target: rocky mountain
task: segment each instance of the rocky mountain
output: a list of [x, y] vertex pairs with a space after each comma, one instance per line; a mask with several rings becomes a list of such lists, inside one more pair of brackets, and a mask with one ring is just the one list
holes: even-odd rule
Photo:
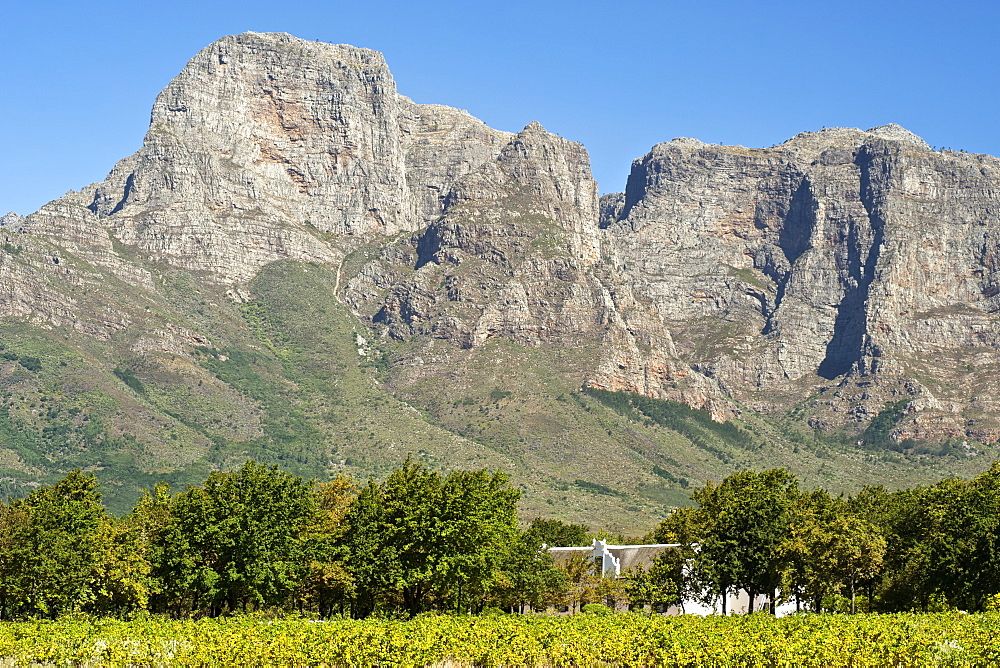
[[516, 135], [492, 129], [462, 110], [415, 103], [399, 94], [381, 54], [367, 49], [305, 41], [280, 33], [225, 36], [196, 55], [157, 98], [142, 149], [118, 163], [105, 180], [53, 201], [29, 216], [3, 216], [0, 262], [0, 465], [8, 493], [17, 493], [74, 465], [102, 468], [111, 505], [126, 508], [141, 487], [162, 478], [180, 484], [251, 456], [309, 475], [380, 474], [410, 455], [436, 466], [490, 466], [508, 468], [525, 491], [526, 510], [621, 528], [644, 527], [669, 503], [683, 502], [687, 485], [742, 467], [788, 465], [809, 481], [848, 491], [866, 483], [908, 484], [976, 470], [995, 456], [998, 437], [1000, 162], [995, 157], [934, 150], [900, 126], [806, 132], [770, 149], [710, 145], [685, 137], [658, 145], [634, 163], [623, 192], [599, 197], [585, 148], [531, 123]]
[[699, 372], [718, 380], [725, 393], [760, 411], [777, 413], [800, 401], [811, 425], [823, 429], [867, 423], [890, 401], [906, 401], [906, 416], [893, 430], [894, 439], [963, 437], [993, 443], [998, 437], [994, 386], [998, 327], [996, 287], [998, 160], [990, 156], [937, 152], [900, 126], [888, 125], [865, 131], [837, 128], [801, 134], [772, 149], [715, 148], [684, 139], [660, 145], [634, 165], [620, 211], [609, 211], [603, 221], [632, 277], [663, 314], [685, 357]]

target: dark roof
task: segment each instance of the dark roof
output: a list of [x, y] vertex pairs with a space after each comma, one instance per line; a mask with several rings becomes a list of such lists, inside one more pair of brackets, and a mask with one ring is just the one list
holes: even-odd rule
[[678, 547], [679, 545], [667, 544], [651, 545], [608, 546], [608, 550], [619, 562], [619, 572], [623, 574], [633, 568], [640, 565], [644, 568], [648, 569], [655, 559], [667, 550]]

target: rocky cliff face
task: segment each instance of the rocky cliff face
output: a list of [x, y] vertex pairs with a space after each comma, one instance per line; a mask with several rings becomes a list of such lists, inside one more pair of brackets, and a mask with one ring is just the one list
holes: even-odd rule
[[[598, 287], [589, 283], [586, 269], [596, 261], [600, 251], [596, 223], [597, 195], [584, 148], [548, 133], [535, 122], [513, 137], [493, 159], [457, 183], [444, 197], [445, 213], [408, 241], [404, 261], [414, 276], [397, 280], [372, 317], [397, 338], [418, 334], [436, 334], [469, 348], [497, 335], [529, 342], [551, 337], [558, 341], [593, 333], [592, 321], [601, 321], [601, 310], [593, 298]], [[367, 267], [361, 274], [385, 276], [399, 261], [385, 255], [381, 268]], [[351, 287], [357, 303], [376, 292], [358, 282]]]
[[[578, 345], [585, 339], [602, 341], [602, 354], [591, 365], [586, 383], [602, 389], [626, 390], [709, 408], [720, 419], [748, 408], [780, 415], [810, 396], [806, 410], [814, 427], [826, 428], [868, 423], [890, 402], [905, 401], [909, 415], [896, 429], [897, 438], [996, 437], [995, 406], [983, 395], [996, 332], [994, 275], [990, 267], [995, 250], [997, 159], [934, 151], [905, 129], [892, 125], [866, 130], [835, 128], [800, 135], [771, 149], [711, 146], [686, 138], [659, 145], [635, 163], [625, 191], [595, 203], [580, 148], [529, 126], [477, 172], [458, 180], [445, 199], [444, 216], [364, 270], [352, 285], [354, 305], [393, 336], [435, 335], [469, 348], [497, 335], [530, 345]], [[375, 307], [361, 303], [381, 290], [388, 296]], [[414, 276], [394, 277], [392, 266], [416, 269]]]
[[929, 435], [917, 425], [935, 424], [938, 434], [996, 439], [995, 421], [987, 427], [965, 411], [972, 403], [994, 412], [992, 400], [984, 395], [984, 369], [994, 369], [998, 328], [994, 263], [998, 222], [998, 161], [994, 157], [932, 151], [923, 141], [896, 125], [864, 131], [838, 128], [802, 134], [772, 149], [709, 146], [687, 138], [660, 145], [635, 163], [623, 198], [607, 200], [604, 225], [614, 241], [620, 270], [633, 278], [638, 293], [653, 301], [671, 329], [682, 357], [701, 373], [718, 380], [727, 394], [760, 409], [779, 411], [819, 391], [809, 406], [815, 426], [865, 421], [877, 414], [888, 400], [908, 399], [912, 417], [898, 435]]
[[96, 340], [125, 341], [131, 355], [168, 354], [192, 361], [190, 346], [210, 343], [217, 334], [165, 287], [185, 277], [242, 303], [260, 270], [281, 259], [312, 263], [334, 269], [330, 291], [385, 341], [445, 341], [456, 356], [502, 339], [536, 350], [578, 350], [574, 372], [580, 384], [684, 401], [721, 419], [750, 412], [801, 416], [816, 428], [860, 430], [890, 402], [903, 404], [906, 415], [894, 428], [895, 438], [971, 438], [986, 442], [1000, 438], [1000, 352], [1000, 160], [933, 149], [899, 126], [807, 132], [769, 149], [708, 145], [693, 139], [674, 139], [635, 161], [624, 192], [599, 198], [585, 149], [532, 124], [515, 134], [493, 130], [464, 111], [436, 105], [419, 105], [400, 95], [381, 55], [365, 49], [303, 41], [287, 35], [249, 33], [222, 39], [198, 53], [157, 98], [143, 148], [117, 165], [104, 181], [54, 201], [26, 218], [4, 216], [5, 254], [0, 265], [0, 315], [42, 327], [68, 327]]
[[350, 46], [313, 43], [282, 34], [249, 33], [221, 39], [198, 53], [157, 98], [142, 150], [118, 163], [106, 180], [71, 198], [84, 207], [69, 214], [48, 208], [33, 217], [37, 233], [74, 238], [98, 227], [124, 245], [157, 262], [204, 273], [206, 279], [238, 284], [250, 280], [261, 266], [283, 257], [332, 263], [358, 241], [415, 229], [441, 211], [441, 198], [433, 195], [495, 155], [505, 136], [454, 108], [417, 105], [400, 95], [380, 53]]
[[[27, 252], [0, 267], [9, 291], [0, 313], [62, 324], [73, 320], [77, 328], [103, 337], [130, 324], [128, 317], [88, 314], [51, 283], [99, 286], [110, 278], [156, 292], [150, 264], [166, 270], [196, 273], [202, 281], [237, 287], [251, 280], [262, 266], [283, 258], [337, 264], [348, 250], [378, 238], [420, 228], [441, 212], [445, 195], [454, 181], [495, 157], [509, 135], [489, 128], [463, 111], [437, 105], [418, 105], [396, 93], [394, 82], [380, 53], [348, 46], [308, 42], [283, 34], [248, 33], [221, 39], [199, 52], [157, 98], [143, 148], [116, 165], [106, 180], [52, 202], [30, 217], [5, 216], [4, 232], [31, 231], [17, 241]], [[48, 243], [71, 254], [60, 265]]]
[[534, 122], [503, 146], [496, 158], [458, 181], [445, 197], [445, 214], [401, 245], [389, 247], [379, 259], [365, 266], [349, 285], [347, 295], [354, 307], [394, 339], [429, 336], [446, 339], [461, 348], [472, 348], [499, 337], [530, 346], [597, 346], [599, 353], [590, 357], [585, 379], [594, 387], [630, 390], [661, 398], [678, 398], [702, 408], [720, 395], [712, 380], [694, 373], [677, 359], [670, 333], [649, 300], [638, 300], [629, 281], [611, 266], [609, 239], [598, 227], [600, 205], [584, 147], [548, 133]]

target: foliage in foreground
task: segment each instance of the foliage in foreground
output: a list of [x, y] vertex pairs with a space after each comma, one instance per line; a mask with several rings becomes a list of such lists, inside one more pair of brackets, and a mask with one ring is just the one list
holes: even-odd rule
[[940, 613], [876, 615], [810, 615], [781, 618], [759, 615], [744, 617], [647, 617], [630, 614], [605, 616], [535, 617], [506, 614], [486, 617], [422, 615], [410, 621], [348, 620], [321, 622], [293, 617], [271, 620], [255, 615], [193, 621], [146, 618], [129, 622], [85, 617], [66, 618], [53, 622], [40, 621], [0, 624], [0, 657], [15, 663], [145, 665], [166, 662], [183, 665], [249, 664], [284, 665], [428, 665], [432, 664], [558, 666], [578, 665], [683, 666], [695, 665], [796, 666], [830, 666], [995, 665], [1000, 659], [1000, 614]]

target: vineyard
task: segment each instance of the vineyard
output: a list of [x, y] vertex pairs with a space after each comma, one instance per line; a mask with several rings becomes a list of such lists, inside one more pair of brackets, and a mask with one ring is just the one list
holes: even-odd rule
[[995, 665], [1000, 663], [1000, 614], [922, 613], [884, 615], [803, 615], [777, 619], [766, 615], [739, 617], [651, 617], [634, 614], [603, 616], [580, 614], [567, 617], [422, 615], [408, 621], [338, 619], [319, 621], [296, 617], [267, 618], [259, 614], [184, 621], [151, 616], [129, 621], [78, 615], [54, 621], [0, 623], [0, 656], [4, 665], [54, 664], [119, 665], [181, 664], [185, 665], [258, 664], [275, 665], [392, 665], [667, 666], [739, 665], [744, 666], [828, 666]]

